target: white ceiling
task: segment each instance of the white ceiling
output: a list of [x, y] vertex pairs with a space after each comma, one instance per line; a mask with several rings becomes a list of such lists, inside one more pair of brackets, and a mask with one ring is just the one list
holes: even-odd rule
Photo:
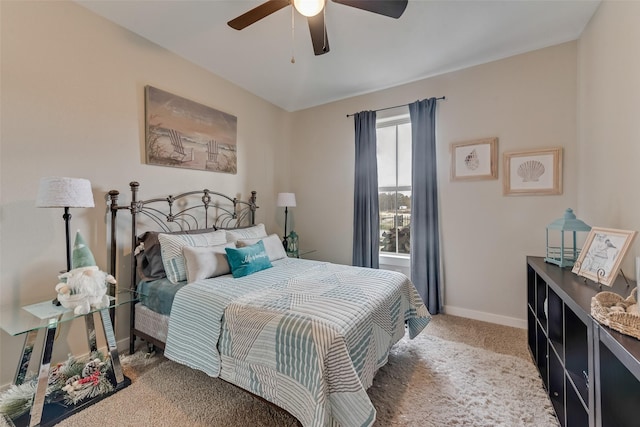
[[[226, 22], [260, 4], [264, 0], [174, 0], [76, 0], [83, 6], [268, 101], [288, 111], [294, 111], [405, 83], [577, 39], [599, 4], [599, 0], [469, 0], [410, 0], [404, 14], [397, 20], [328, 1], [326, 8], [326, 22], [330, 53], [314, 57], [306, 19], [295, 13], [295, 29], [292, 42], [291, 7], [287, 7], [240, 31], [230, 28]], [[292, 51], [296, 62], [291, 64]]]

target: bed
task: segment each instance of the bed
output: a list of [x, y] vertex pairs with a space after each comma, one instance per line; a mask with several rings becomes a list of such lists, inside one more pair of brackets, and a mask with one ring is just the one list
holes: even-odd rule
[[131, 254], [131, 281], [140, 301], [131, 308], [130, 352], [134, 351], [136, 337], [163, 349], [167, 358], [227, 381], [288, 411], [306, 427], [339, 426], [371, 426], [376, 412], [366, 392], [379, 368], [386, 363], [390, 348], [406, 334], [412, 339], [429, 324], [430, 315], [409, 279], [398, 272], [362, 268], [287, 257], [278, 236], [267, 232], [263, 224], [256, 224], [256, 191], [246, 201], [208, 190], [192, 191], [173, 196], [143, 200], [138, 199], [139, 183], [131, 182], [131, 204], [118, 205], [119, 191], [109, 192], [111, 217], [111, 269], [115, 273], [117, 252], [123, 252], [118, 244], [118, 211], [125, 210], [130, 213]]

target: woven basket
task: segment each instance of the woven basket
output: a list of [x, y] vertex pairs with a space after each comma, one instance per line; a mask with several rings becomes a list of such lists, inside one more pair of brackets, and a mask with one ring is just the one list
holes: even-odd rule
[[[626, 299], [612, 292], [601, 292], [592, 298], [591, 305], [591, 315], [599, 322], [607, 326], [624, 334], [640, 339], [640, 312], [637, 311], [637, 286]], [[636, 309], [630, 312], [625, 310], [636, 303]]]

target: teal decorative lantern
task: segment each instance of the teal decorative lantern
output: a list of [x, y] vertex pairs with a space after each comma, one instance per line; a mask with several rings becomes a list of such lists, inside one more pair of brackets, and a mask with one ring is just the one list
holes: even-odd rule
[[295, 231], [291, 231], [287, 238], [287, 244], [286, 248], [287, 254], [290, 257], [298, 258], [299, 256], [298, 243], [298, 236], [296, 232]]
[[[556, 220], [549, 224], [546, 229], [546, 253], [545, 262], [552, 263], [562, 267], [572, 267], [578, 258], [580, 251], [577, 247], [577, 232], [589, 232], [592, 227], [577, 218], [572, 209], [567, 208], [562, 218]], [[560, 232], [559, 243], [559, 247], [550, 243], [550, 230], [556, 230]], [[569, 238], [569, 243], [564, 239]]]

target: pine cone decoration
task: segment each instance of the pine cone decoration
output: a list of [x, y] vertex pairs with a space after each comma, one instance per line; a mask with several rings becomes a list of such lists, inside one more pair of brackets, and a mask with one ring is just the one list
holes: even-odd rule
[[65, 385], [72, 385], [73, 383], [81, 378], [79, 375], [74, 375], [66, 380]]
[[82, 376], [83, 378], [91, 376], [94, 372], [99, 371], [103, 364], [100, 360], [101, 359], [96, 358], [96, 359], [89, 361], [84, 367], [82, 371]]

